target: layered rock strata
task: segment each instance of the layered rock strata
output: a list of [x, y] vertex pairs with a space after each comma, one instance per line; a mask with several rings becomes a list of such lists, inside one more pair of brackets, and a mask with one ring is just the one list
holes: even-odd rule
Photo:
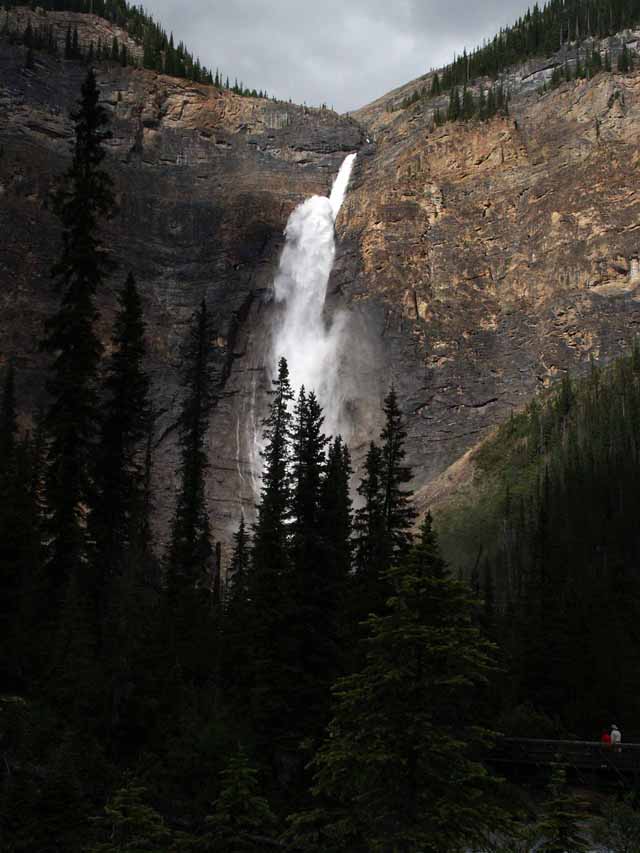
[[410, 460], [417, 470], [417, 487], [423, 489], [490, 429], [563, 371], [584, 369], [591, 357], [607, 360], [623, 351], [637, 333], [640, 316], [639, 256], [640, 248], [640, 148], [640, 75], [611, 74], [564, 85], [541, 96], [533, 91], [513, 100], [510, 117], [485, 123], [449, 124], [433, 131], [428, 109], [407, 110], [376, 133], [376, 146], [362, 159], [356, 185], [345, 202], [342, 237], [349, 254], [335, 280], [348, 301], [381, 316], [377, 330], [384, 343], [389, 376], [397, 385], [408, 415]]

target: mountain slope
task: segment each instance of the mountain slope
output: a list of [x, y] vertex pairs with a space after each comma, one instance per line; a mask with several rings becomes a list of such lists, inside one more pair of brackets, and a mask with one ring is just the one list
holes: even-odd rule
[[479, 122], [448, 124], [434, 131], [428, 110], [409, 109], [378, 133], [345, 204], [342, 236], [345, 255], [335, 281], [348, 300], [374, 315], [386, 354], [387, 378], [394, 379], [409, 418], [411, 459], [418, 472], [417, 485], [422, 488], [536, 391], [568, 368], [581, 370], [592, 357], [608, 360], [626, 348], [640, 319], [639, 200], [636, 190], [640, 164], [636, 142], [640, 121], [640, 75], [602, 74], [591, 80], [568, 83], [544, 95], [528, 93], [512, 100], [511, 117]]
[[[371, 129], [328, 111], [248, 98], [151, 72], [102, 62], [98, 79], [111, 113], [113, 133], [108, 164], [116, 179], [120, 209], [104, 236], [121, 263], [102, 299], [102, 335], [106, 337], [113, 308], [113, 292], [131, 268], [142, 285], [151, 346], [150, 363], [160, 418], [157, 440], [161, 528], [171, 507], [179, 346], [193, 308], [205, 295], [217, 319], [216, 353], [222, 392], [212, 419], [209, 492], [216, 536], [227, 538], [243, 506], [250, 512], [254, 500], [245, 438], [240, 429], [251, 415], [259, 421], [269, 381], [263, 358], [277, 311], [271, 300], [271, 285], [289, 212], [307, 195], [326, 192], [346, 152], [360, 151], [351, 185], [337, 223], [338, 248], [326, 313], [346, 309], [350, 324], [340, 366], [357, 462], [379, 427], [379, 403], [392, 380], [403, 403], [409, 426], [409, 461], [416, 471], [416, 487], [427, 502], [430, 485], [493, 427], [566, 369], [584, 369], [592, 356], [606, 361], [625, 350], [640, 320], [639, 197], [640, 74], [603, 73], [592, 79], [565, 84], [541, 97], [528, 85], [511, 101], [511, 117], [432, 128], [430, 109], [421, 102]], [[25, 49], [0, 38], [0, 221], [5, 241], [0, 267], [4, 324], [0, 332], [1, 361], [17, 353], [20, 399], [31, 412], [41, 402], [45, 363], [36, 346], [43, 322], [54, 306], [48, 271], [58, 249], [58, 225], [49, 208], [48, 193], [68, 162], [71, 110], [87, 67], [37, 53], [34, 70], [25, 69]]]

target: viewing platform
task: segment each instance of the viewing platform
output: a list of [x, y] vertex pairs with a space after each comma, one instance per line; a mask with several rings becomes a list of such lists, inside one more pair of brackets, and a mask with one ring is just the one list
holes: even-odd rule
[[571, 779], [580, 783], [596, 786], [614, 785], [619, 786], [637, 785], [640, 781], [640, 743], [623, 743], [619, 745], [606, 745], [596, 741], [551, 740], [543, 739], [502, 737], [498, 739], [488, 761], [506, 775], [519, 777], [536, 775], [536, 771], [547, 769], [559, 763], [565, 766]]

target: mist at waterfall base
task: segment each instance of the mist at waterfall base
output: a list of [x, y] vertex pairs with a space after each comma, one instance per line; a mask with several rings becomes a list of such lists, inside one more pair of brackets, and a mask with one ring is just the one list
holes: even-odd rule
[[[345, 311], [337, 312], [330, 321], [325, 316], [325, 302], [327, 287], [335, 257], [335, 222], [345, 197], [351, 173], [356, 157], [356, 153], [346, 156], [335, 180], [329, 197], [313, 196], [296, 207], [289, 217], [285, 231], [286, 242], [280, 258], [273, 291], [276, 310], [271, 331], [271, 344], [264, 367], [269, 380], [277, 375], [279, 359], [285, 357], [289, 367], [291, 384], [296, 394], [303, 385], [307, 392], [314, 391], [324, 411], [324, 430], [327, 435], [340, 435], [348, 442], [351, 435], [350, 424], [344, 416], [345, 403], [350, 393], [341, 370], [348, 317]], [[245, 423], [249, 460], [248, 472], [254, 501], [259, 494], [261, 486], [263, 439], [262, 416], [258, 402], [258, 371], [253, 376], [249, 405], [236, 420], [237, 469], [240, 483], [246, 482], [241, 462], [243, 441], [240, 419]]]
[[313, 196], [298, 206], [290, 215], [285, 231], [286, 240], [274, 284], [274, 298], [282, 307], [273, 336], [272, 369], [275, 373], [279, 359], [284, 357], [288, 362], [292, 387], [297, 392], [303, 385], [307, 392], [314, 391], [324, 411], [325, 420], [324, 429], [328, 435], [341, 434], [348, 441], [348, 425], [344, 418], [345, 389], [341, 387], [340, 370], [347, 317], [346, 312], [339, 312], [329, 321], [324, 310], [328, 283], [335, 258], [335, 222], [345, 197], [356, 154], [350, 154], [344, 160], [333, 185], [330, 197]]

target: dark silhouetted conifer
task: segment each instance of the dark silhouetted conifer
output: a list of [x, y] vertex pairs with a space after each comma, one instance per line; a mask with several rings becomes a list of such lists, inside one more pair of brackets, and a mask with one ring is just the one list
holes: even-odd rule
[[384, 498], [383, 510], [385, 527], [388, 539], [389, 560], [399, 559], [406, 553], [411, 543], [411, 531], [416, 515], [412, 502], [413, 492], [407, 487], [413, 476], [411, 470], [404, 462], [406, 433], [403, 417], [398, 405], [397, 396], [393, 387], [384, 400], [385, 426], [381, 434], [381, 482]]
[[350, 572], [352, 563], [352, 502], [350, 494], [350, 482], [352, 471], [350, 451], [339, 435], [331, 443], [328, 450], [325, 476], [322, 484], [319, 515], [319, 524], [323, 543], [325, 572], [330, 581], [333, 591], [332, 595], [343, 593], [346, 580]]
[[205, 819], [207, 828], [203, 840], [203, 848], [216, 853], [258, 853], [266, 847], [276, 844], [274, 836], [277, 823], [276, 817], [262, 791], [257, 772], [250, 764], [245, 754], [240, 751], [228, 759], [225, 769], [221, 773], [221, 786], [219, 795], [213, 804], [213, 813]]
[[269, 414], [264, 424], [265, 449], [263, 453], [264, 464], [261, 499], [258, 509], [258, 517], [254, 534], [254, 552], [255, 574], [273, 571], [277, 575], [285, 572], [289, 564], [288, 523], [291, 515], [292, 493], [290, 462], [290, 451], [293, 421], [290, 405], [294, 397], [289, 380], [289, 373], [286, 360], [280, 359], [277, 378], [274, 382]]
[[104, 382], [100, 439], [96, 452], [92, 509], [89, 522], [93, 537], [96, 584], [95, 608], [100, 656], [109, 676], [105, 681], [112, 691], [109, 707], [117, 707], [122, 683], [133, 678], [131, 667], [150, 627], [149, 573], [153, 558], [150, 548], [148, 493], [149, 437], [152, 428], [149, 398], [149, 381], [144, 369], [145, 347], [142, 305], [133, 275], [130, 273], [118, 298], [118, 309], [113, 328], [111, 354]]
[[542, 814], [537, 826], [538, 831], [542, 837], [542, 845], [538, 848], [544, 853], [564, 853], [568, 851], [575, 853], [583, 853], [591, 848], [585, 836], [583, 821], [575, 796], [568, 790], [566, 780], [566, 770], [559, 762], [552, 766], [552, 774], [548, 789], [548, 795], [543, 807]]
[[239, 526], [233, 537], [233, 550], [226, 577], [219, 662], [220, 668], [219, 682], [223, 689], [227, 706], [233, 709], [234, 716], [246, 725], [249, 723], [249, 710], [253, 673], [253, 622], [254, 612], [250, 595], [251, 543], [243, 514]]
[[461, 106], [459, 90], [456, 85], [453, 89], [450, 96], [447, 117], [447, 121], [456, 121], [460, 118], [461, 112]]
[[[306, 584], [305, 575], [311, 575], [315, 566], [320, 560], [320, 540], [319, 519], [320, 499], [325, 461], [325, 450], [328, 440], [321, 430], [323, 419], [320, 407], [313, 391], [307, 396], [304, 387], [300, 391], [294, 414], [292, 453], [293, 471], [292, 538], [294, 573], [302, 584]], [[312, 578], [308, 577], [309, 585], [313, 586]]]
[[146, 789], [131, 780], [126, 780], [125, 784], [114, 792], [104, 809], [104, 814], [93, 819], [94, 826], [102, 840], [87, 848], [87, 853], [137, 853], [157, 851], [162, 853], [173, 846], [174, 838], [163, 817], [151, 806], [146, 803]]
[[145, 451], [150, 428], [149, 380], [144, 369], [145, 347], [142, 305], [134, 277], [130, 272], [118, 299], [118, 310], [113, 329], [111, 355], [104, 384], [104, 397], [100, 439], [97, 451], [94, 506], [91, 521], [96, 544], [96, 560], [102, 579], [100, 585], [102, 602], [113, 578], [125, 574], [130, 556], [137, 547], [146, 522], [144, 508], [145, 484]]
[[353, 601], [354, 611], [351, 621], [356, 623], [365, 618], [372, 612], [379, 612], [388, 597], [388, 591], [383, 574], [388, 565], [390, 554], [386, 535], [385, 514], [385, 504], [383, 486], [382, 455], [379, 447], [372, 442], [365, 461], [363, 478], [358, 488], [358, 493], [363, 502], [361, 507], [355, 512], [354, 527], [354, 550], [355, 572], [353, 579]]
[[[323, 420], [322, 411], [313, 392], [307, 396], [302, 388], [295, 409], [293, 443], [292, 567], [293, 571], [294, 610], [291, 617], [292, 630], [297, 633], [297, 664], [299, 671], [289, 704], [299, 707], [294, 719], [302, 734], [319, 734], [327, 722], [329, 687], [339, 670], [338, 605], [345, 578], [341, 580], [329, 561], [329, 549], [336, 536], [344, 535], [344, 529], [329, 530], [323, 512], [327, 512], [325, 485], [335, 489], [334, 497], [340, 502], [337, 465], [345, 463], [338, 445], [339, 458], [333, 458], [333, 483], [327, 483], [326, 438], [322, 431]], [[336, 505], [336, 521], [341, 508]], [[335, 544], [340, 549], [344, 542]]]
[[475, 105], [472, 91], [465, 86], [463, 88], [463, 92], [461, 110], [461, 117], [464, 121], [468, 121], [472, 119], [475, 113]]
[[205, 492], [205, 475], [208, 465], [206, 441], [210, 415], [215, 396], [215, 385], [211, 353], [213, 334], [211, 318], [205, 300], [194, 313], [182, 353], [184, 397], [179, 420], [180, 448], [180, 483], [167, 562], [166, 595], [173, 625], [176, 659], [184, 667], [187, 662], [205, 664], [199, 654], [196, 637], [202, 638], [199, 632], [205, 631], [210, 614], [210, 596], [214, 576], [213, 555], [208, 511]]
[[244, 515], [242, 515], [239, 527], [233, 537], [233, 551], [227, 574], [225, 589], [225, 600], [226, 608], [231, 612], [238, 605], [246, 605], [248, 598], [248, 579], [250, 568], [251, 546], [245, 522]]
[[47, 386], [51, 400], [45, 423], [49, 437], [48, 453], [47, 500], [48, 504], [50, 605], [53, 615], [64, 596], [69, 580], [75, 576], [77, 588], [89, 594], [94, 581], [88, 567], [88, 542], [86, 516], [91, 497], [91, 473], [98, 422], [97, 371], [102, 349], [94, 327], [96, 319], [95, 296], [108, 266], [106, 254], [99, 240], [99, 225], [113, 210], [112, 181], [101, 165], [105, 156], [103, 144], [109, 136], [107, 113], [100, 104], [95, 75], [91, 69], [83, 85], [79, 109], [73, 115], [75, 126], [75, 149], [72, 163], [55, 198], [55, 206], [63, 227], [63, 250], [53, 272], [62, 295], [58, 312], [47, 321], [45, 348], [54, 357]]
[[474, 714], [473, 696], [484, 686], [493, 667], [494, 650], [474, 625], [475, 603], [465, 583], [452, 579], [440, 554], [428, 515], [417, 542], [398, 564], [388, 570], [388, 587], [394, 590], [384, 616], [371, 616], [368, 621], [364, 665], [355, 673], [340, 680], [334, 688], [335, 709], [326, 740], [313, 761], [316, 794], [329, 804], [323, 817], [339, 849], [449, 850], [470, 844], [482, 832], [499, 826], [500, 812], [491, 802], [492, 781], [478, 760], [478, 749], [492, 741]]
[[291, 445], [293, 425], [293, 415], [290, 409], [293, 398], [287, 363], [281, 358], [277, 377], [274, 381], [269, 413], [264, 422], [264, 438], [265, 442], [261, 500], [258, 506], [258, 517], [254, 529], [250, 590], [254, 644], [252, 710], [256, 733], [261, 746], [273, 755], [275, 751], [290, 744], [290, 722], [289, 709], [283, 706], [283, 697], [290, 696], [297, 670], [297, 638], [291, 635], [289, 622], [295, 599], [292, 577], [290, 526], [293, 499], [291, 461]]

